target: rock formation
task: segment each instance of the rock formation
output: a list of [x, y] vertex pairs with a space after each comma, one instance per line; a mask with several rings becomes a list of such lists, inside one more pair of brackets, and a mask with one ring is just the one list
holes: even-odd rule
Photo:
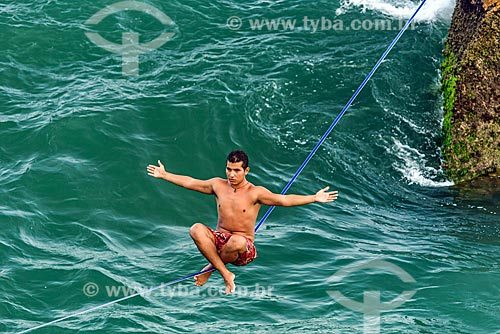
[[444, 96], [444, 116], [443, 129], [444, 137], [442, 147], [445, 168], [450, 178], [456, 182], [472, 179], [481, 175], [500, 173], [500, 0], [457, 0], [445, 49], [445, 59], [442, 66], [442, 85]]

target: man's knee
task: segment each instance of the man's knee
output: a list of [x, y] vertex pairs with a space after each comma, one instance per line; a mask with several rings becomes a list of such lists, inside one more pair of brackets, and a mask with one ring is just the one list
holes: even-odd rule
[[195, 240], [205, 235], [207, 235], [207, 231], [208, 231], [206, 226], [200, 223], [196, 223], [192, 225], [190, 229], [190, 236]]
[[227, 246], [229, 251], [234, 251], [241, 252], [246, 250], [247, 242], [246, 238], [242, 236], [236, 235], [232, 235], [226, 246]]

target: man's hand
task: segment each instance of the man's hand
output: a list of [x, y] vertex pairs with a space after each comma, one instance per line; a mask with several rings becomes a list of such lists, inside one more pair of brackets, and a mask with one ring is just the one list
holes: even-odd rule
[[150, 165], [147, 167], [148, 175], [157, 178], [162, 178], [165, 174], [166, 172], [164, 166], [159, 159], [158, 162], [159, 166], [151, 165]]
[[315, 195], [315, 201], [324, 203], [331, 202], [337, 199], [338, 195], [338, 191], [327, 192], [327, 191], [329, 188], [329, 186], [328, 186], [323, 189], [319, 190]]

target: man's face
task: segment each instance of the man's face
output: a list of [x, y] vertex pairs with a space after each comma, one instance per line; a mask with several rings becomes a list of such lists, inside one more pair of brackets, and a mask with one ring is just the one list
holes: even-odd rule
[[226, 168], [226, 174], [228, 181], [229, 179], [230, 184], [235, 186], [238, 185], [245, 180], [245, 177], [249, 170], [249, 168], [243, 169], [242, 164], [243, 166], [243, 162], [235, 162], [235, 163], [227, 161]]

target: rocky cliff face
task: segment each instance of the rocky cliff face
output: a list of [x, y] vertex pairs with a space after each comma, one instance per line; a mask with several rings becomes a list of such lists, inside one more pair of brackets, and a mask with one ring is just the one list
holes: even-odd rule
[[450, 177], [456, 182], [472, 179], [480, 175], [500, 173], [500, 0], [456, 0], [456, 6], [445, 50], [445, 59], [442, 66], [444, 99], [445, 99], [443, 130], [444, 136], [442, 148], [445, 167]]

